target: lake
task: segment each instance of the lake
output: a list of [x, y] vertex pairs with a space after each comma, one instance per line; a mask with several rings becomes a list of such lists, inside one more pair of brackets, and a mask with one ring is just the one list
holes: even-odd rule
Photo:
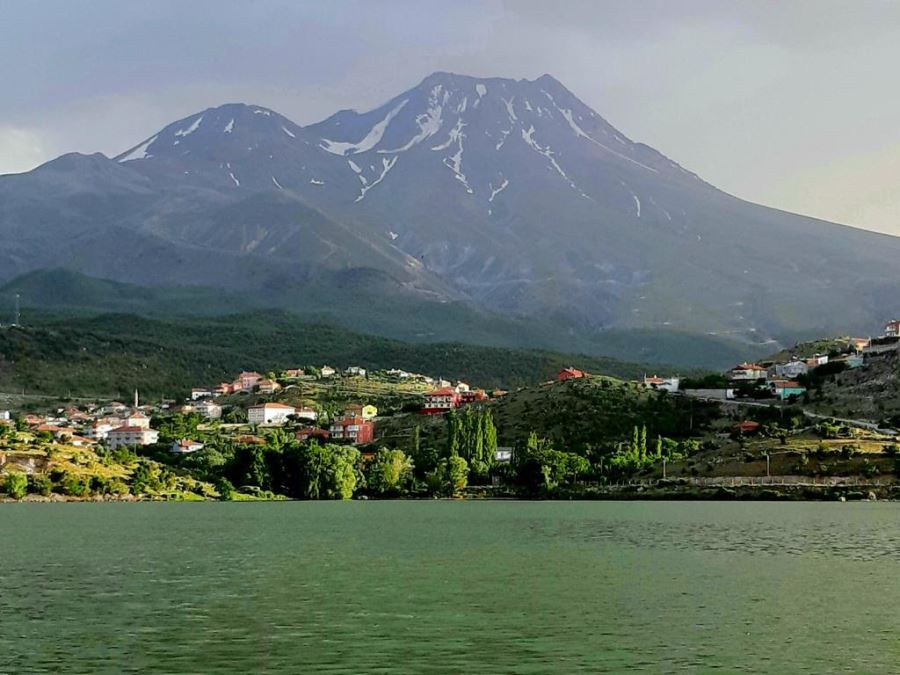
[[301, 673], [449, 673], [647, 672], [894, 673], [900, 662], [900, 586], [896, 577], [900, 552], [900, 505], [883, 503], [543, 502], [360, 501], [343, 503], [59, 504], [0, 505], [0, 673]]

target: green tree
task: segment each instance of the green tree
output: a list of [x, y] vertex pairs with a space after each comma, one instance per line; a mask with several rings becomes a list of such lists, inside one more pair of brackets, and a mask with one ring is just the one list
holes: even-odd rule
[[442, 460], [438, 465], [436, 472], [438, 477], [438, 484], [440, 485], [442, 493], [448, 496], [456, 496], [467, 484], [469, 469], [468, 464], [462, 457], [456, 456], [452, 456]]
[[24, 473], [12, 472], [6, 475], [4, 482], [4, 490], [11, 498], [18, 500], [22, 499], [27, 494], [28, 482], [28, 478]]
[[369, 464], [367, 474], [367, 481], [369, 488], [378, 493], [384, 494], [397, 492], [412, 473], [413, 465], [409, 458], [399, 449], [390, 450], [381, 448], [377, 453], [373, 461]]

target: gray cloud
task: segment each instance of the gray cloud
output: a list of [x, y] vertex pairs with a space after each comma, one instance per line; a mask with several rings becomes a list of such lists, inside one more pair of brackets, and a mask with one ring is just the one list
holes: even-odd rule
[[900, 232], [900, 190], [894, 186], [900, 148], [900, 96], [893, 92], [894, 66], [900, 59], [900, 4], [874, 1], [839, 2], [832, 0], [759, 1], [575, 0], [552, 3], [541, 0], [424, 0], [296, 2], [286, 0], [155, 2], [41, 0], [1, 0], [0, 5], [0, 59], [11, 66], [0, 71], [0, 171], [20, 171], [68, 150], [116, 152], [132, 145], [174, 119], [231, 100], [267, 105], [302, 123], [311, 123], [340, 108], [369, 108], [413, 85], [434, 69], [487, 76], [534, 77], [549, 71], [630, 137], [649, 143], [728, 192], [777, 207], [885, 231]]

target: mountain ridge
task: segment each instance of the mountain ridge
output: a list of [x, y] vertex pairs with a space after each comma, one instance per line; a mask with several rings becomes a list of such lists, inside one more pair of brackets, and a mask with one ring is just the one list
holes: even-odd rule
[[64, 156], [26, 174], [0, 177], [0, 282], [38, 268], [61, 267], [142, 285], [210, 285], [239, 290], [310, 284], [342, 270], [370, 267], [396, 280], [398, 287], [439, 302], [467, 302], [495, 313], [559, 323], [560, 331], [646, 330], [695, 332], [755, 344], [848, 329], [866, 332], [892, 311], [900, 280], [894, 260], [900, 252], [900, 239], [752, 204], [723, 192], [653, 148], [629, 139], [549, 74], [529, 81], [438, 73], [368, 111], [340, 111], [315, 124], [301, 126], [265, 106], [230, 104], [208, 108], [171, 123], [113, 158]]

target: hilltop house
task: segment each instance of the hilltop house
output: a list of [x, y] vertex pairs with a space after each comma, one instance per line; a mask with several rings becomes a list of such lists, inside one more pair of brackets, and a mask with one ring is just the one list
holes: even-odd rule
[[867, 338], [850, 338], [850, 346], [856, 351], [861, 351], [867, 347], [871, 344], [871, 339]]
[[335, 369], [327, 365], [323, 365], [320, 371], [320, 376], [324, 378], [328, 378], [334, 376], [336, 372]]
[[158, 442], [159, 433], [155, 430], [140, 426], [123, 426], [112, 430], [108, 433], [106, 441], [109, 448], [114, 449], [125, 446], [146, 446]]
[[366, 377], [367, 373], [367, 369], [357, 366], [349, 366], [345, 371], [345, 375], [352, 376], [362, 377]]
[[203, 398], [209, 398], [213, 396], [213, 392], [206, 388], [192, 388], [191, 393], [191, 400], [196, 401]]
[[819, 366], [827, 364], [829, 361], [829, 356], [826, 354], [817, 354], [804, 360], [809, 370], [810, 369], [814, 369]]
[[0, 410], [0, 420], [7, 421], [9, 421], [11, 418], [10, 412], [7, 410]]
[[348, 440], [355, 445], [369, 443], [374, 440], [374, 422], [365, 420], [361, 417], [345, 417], [337, 420], [330, 426], [330, 437], [334, 440]]
[[297, 418], [308, 421], [313, 422], [317, 421], [318, 417], [318, 413], [314, 409], [307, 407], [303, 407], [296, 410], [295, 414]]
[[188, 439], [182, 439], [174, 442], [170, 447], [170, 452], [174, 454], [189, 454], [203, 449], [204, 445], [201, 443]]
[[564, 382], [570, 379], [579, 379], [585, 377], [585, 373], [573, 367], [567, 367], [558, 372], [557, 377], [557, 382]]
[[900, 320], [892, 320], [887, 322], [884, 328], [884, 337], [900, 337]]
[[283, 425], [296, 411], [294, 407], [279, 403], [270, 402], [253, 406], [248, 409], [248, 421], [252, 424], [275, 425]]
[[680, 378], [676, 377], [665, 378], [661, 378], [655, 375], [649, 377], [645, 375], [644, 376], [641, 383], [644, 387], [658, 390], [662, 390], [674, 393], [679, 390], [680, 382]]
[[425, 394], [425, 402], [421, 411], [422, 414], [442, 414], [459, 407], [461, 398], [459, 393], [453, 387], [444, 387]]
[[756, 364], [751, 364], [745, 362], [731, 369], [729, 376], [731, 380], [738, 381], [749, 381], [747, 382], [762, 380], [766, 379], [767, 375], [766, 369]]
[[315, 427], [306, 427], [296, 432], [295, 437], [298, 441], [304, 442], [312, 439], [321, 443], [326, 442], [330, 439], [330, 432], [327, 430]]

